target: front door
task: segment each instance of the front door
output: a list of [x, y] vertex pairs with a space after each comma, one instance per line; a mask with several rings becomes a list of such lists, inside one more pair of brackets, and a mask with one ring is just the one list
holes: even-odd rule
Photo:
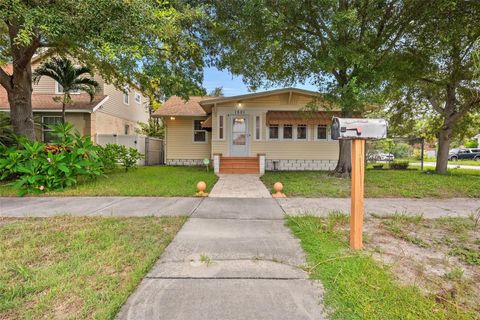
[[230, 156], [248, 156], [248, 141], [249, 137], [248, 132], [248, 118], [245, 116], [233, 116], [231, 119], [231, 135]]

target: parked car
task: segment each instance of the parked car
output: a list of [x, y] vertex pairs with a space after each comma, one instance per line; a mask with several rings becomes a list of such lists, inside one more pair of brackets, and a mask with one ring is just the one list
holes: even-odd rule
[[454, 149], [450, 150], [448, 160], [454, 161], [461, 160], [473, 160], [480, 161], [480, 148], [461, 148], [459, 149]]
[[394, 159], [394, 155], [390, 153], [374, 152], [370, 154], [369, 153], [368, 158], [369, 160], [382, 161], [393, 161]]

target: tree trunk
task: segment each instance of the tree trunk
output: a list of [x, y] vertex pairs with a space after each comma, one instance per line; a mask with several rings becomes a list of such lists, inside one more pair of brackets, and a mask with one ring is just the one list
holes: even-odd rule
[[19, 68], [14, 64], [13, 69], [12, 84], [12, 88], [7, 91], [9, 104], [10, 104], [12, 126], [15, 134], [25, 136], [30, 139], [35, 140], [35, 132], [32, 105], [32, 88], [31, 65], [28, 61], [26, 68]]
[[334, 168], [334, 173], [343, 176], [349, 176], [351, 172], [351, 141], [349, 140], [339, 140], [339, 155], [337, 165], [335, 169]]
[[65, 98], [62, 103], [62, 123], [65, 123], [66, 121], [66, 107]]
[[446, 173], [448, 168], [448, 159], [452, 129], [446, 127], [442, 127], [439, 132], [438, 139], [438, 147], [436, 163], [436, 172], [441, 173]]

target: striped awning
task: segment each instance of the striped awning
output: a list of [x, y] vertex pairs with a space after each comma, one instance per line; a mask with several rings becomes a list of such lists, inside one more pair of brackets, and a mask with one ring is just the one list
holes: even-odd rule
[[318, 111], [314, 112], [306, 111], [268, 111], [266, 115], [266, 125], [286, 125], [284, 124], [296, 125], [302, 124], [309, 125], [330, 125], [332, 121], [332, 116], [340, 116], [341, 113], [337, 111]]

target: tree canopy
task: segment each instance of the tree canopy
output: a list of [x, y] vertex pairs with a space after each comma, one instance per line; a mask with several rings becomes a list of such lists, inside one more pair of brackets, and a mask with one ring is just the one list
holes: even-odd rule
[[[383, 0], [365, 1], [342, 0], [304, 1], [293, 1], [285, 0], [271, 1], [255, 0], [245, 1], [225, 0], [223, 1], [209, 1], [210, 5], [207, 9], [210, 20], [206, 42], [213, 56], [211, 62], [221, 68], [226, 68], [234, 74], [241, 74], [252, 90], [262, 86], [282, 85], [286, 86], [308, 82], [315, 84], [325, 97], [341, 106], [344, 116], [352, 116], [353, 112], [363, 111], [365, 106], [381, 102], [383, 83], [389, 75], [394, 62], [392, 53], [407, 32], [414, 28], [417, 20], [425, 9], [433, 1], [387, 1]], [[341, 143], [339, 163], [336, 172], [350, 171], [350, 160], [349, 145]]]
[[[35, 1], [17, 0], [5, 0], [0, 2], [0, 65], [13, 63], [13, 74], [9, 74], [0, 69], [0, 84], [7, 90], [12, 111], [12, 122], [18, 133], [32, 132], [31, 109], [29, 84], [31, 80], [30, 71], [30, 61], [35, 54], [46, 52], [67, 53], [83, 64], [100, 73], [106, 81], [122, 86], [127, 83], [140, 84], [146, 91], [161, 90], [164, 95], [173, 95], [188, 96], [188, 92], [201, 86], [203, 66], [203, 54], [197, 38], [197, 22], [201, 15], [201, 10], [185, 5], [182, 1], [106, 0], [64, 0], [60, 1], [42, 0]], [[28, 128], [19, 128], [26, 123]]]

